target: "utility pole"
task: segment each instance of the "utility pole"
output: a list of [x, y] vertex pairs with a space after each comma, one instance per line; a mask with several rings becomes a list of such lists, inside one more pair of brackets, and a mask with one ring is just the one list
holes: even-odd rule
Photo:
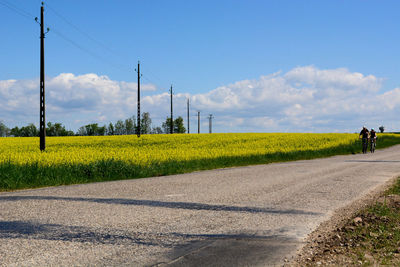
[[170, 134], [173, 134], [173, 95], [172, 84], [170, 90], [170, 94], [171, 110], [171, 115], [170, 119], [171, 117], [170, 126]]
[[211, 114], [210, 113], [208, 119], [209, 117], [209, 132], [211, 135], [212, 131], [212, 123], [213, 115]]
[[197, 114], [198, 118], [198, 134], [200, 134], [200, 111], [196, 112], [199, 114]]
[[188, 134], [190, 133], [190, 121], [189, 106], [189, 97], [187, 100], [187, 120]]
[[[40, 37], [40, 149], [41, 151], [45, 151], [46, 145], [46, 136], [45, 103], [45, 79], [44, 58], [44, 41], [45, 35], [48, 31], [49, 33], [49, 28], [47, 28], [47, 32], [45, 33], [44, 30], [44, 3], [42, 2], [41, 10], [40, 29], [41, 30]], [[38, 22], [38, 18], [36, 17], [35, 19], [37, 23]]]
[[140, 77], [141, 79], [140, 70], [140, 61], [138, 61], [138, 65], [137, 72], [138, 76], [137, 77], [137, 89], [138, 93], [137, 98], [137, 136], [140, 137], [141, 130], [140, 119], [141, 118], [140, 111]]

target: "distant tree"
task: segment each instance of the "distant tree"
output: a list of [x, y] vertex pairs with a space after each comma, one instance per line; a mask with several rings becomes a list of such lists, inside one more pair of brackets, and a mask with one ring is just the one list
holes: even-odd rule
[[104, 126], [99, 126], [98, 123], [92, 123], [94, 124], [90, 124], [80, 127], [78, 130], [77, 135], [84, 136], [98, 136], [105, 135], [107, 128], [104, 124]]
[[74, 132], [73, 131], [69, 131], [65, 129], [65, 125], [64, 127], [61, 123], [54, 123], [48, 122], [47, 124], [46, 131], [46, 135], [49, 136], [73, 136], [74, 134]]
[[0, 137], [2, 137], [9, 136], [10, 132], [10, 130], [4, 123], [0, 121]]
[[186, 131], [185, 126], [184, 128], [183, 118], [179, 116], [176, 120], [175, 118], [173, 125], [174, 129], [174, 133], [185, 133]]
[[125, 134], [131, 135], [136, 133], [136, 127], [135, 118], [133, 115], [132, 117], [125, 120]]
[[123, 121], [122, 120], [118, 120], [115, 124], [115, 131], [114, 131], [116, 135], [121, 135], [126, 134], [125, 127], [125, 125]]
[[10, 135], [13, 136], [18, 137], [22, 136], [20, 134], [20, 129], [16, 126], [10, 130]]
[[61, 136], [63, 135], [65, 131], [65, 127], [60, 123], [56, 123], [54, 124], [55, 136]]
[[167, 117], [166, 121], [162, 123], [162, 126], [163, 132], [167, 134], [170, 133], [171, 118]]
[[142, 114], [141, 125], [141, 134], [150, 134], [151, 132], [151, 127], [152, 121], [148, 112], [146, 112]]
[[95, 123], [91, 124], [85, 125], [86, 131], [86, 135], [91, 136], [95, 136], [98, 131], [99, 126], [98, 125], [97, 123]]
[[39, 132], [35, 125], [32, 123], [27, 126], [21, 127], [19, 130], [19, 136], [22, 137], [34, 137], [39, 135]]
[[383, 133], [385, 129], [384, 126], [380, 126], [379, 129], [381, 133]]
[[87, 134], [85, 126], [82, 126], [78, 129], [77, 134], [77, 135], [82, 136], [86, 136]]
[[56, 133], [54, 125], [52, 122], [48, 122], [47, 124], [46, 131], [46, 136], [56, 136]]
[[66, 134], [62, 136], [73, 136], [76, 134], [71, 130], [66, 130]]
[[[186, 131], [186, 130], [183, 123], [183, 118], [179, 116], [178, 118], [173, 121], [173, 133], [185, 133]], [[166, 121], [162, 123], [162, 126], [164, 133], [170, 133], [171, 118], [167, 117]]]
[[107, 130], [107, 135], [114, 135], [115, 133], [114, 127], [112, 123], [110, 122], [108, 127]]
[[155, 127], [151, 130], [151, 134], [162, 134], [163, 132], [162, 128], [158, 126], [159, 127]]
[[107, 130], [107, 128], [105, 124], [104, 126], [98, 127], [97, 132], [96, 131], [95, 135], [100, 136], [104, 136], [106, 134]]

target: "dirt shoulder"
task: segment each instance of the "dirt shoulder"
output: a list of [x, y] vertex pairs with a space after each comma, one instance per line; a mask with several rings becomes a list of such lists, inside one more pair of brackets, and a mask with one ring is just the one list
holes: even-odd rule
[[[400, 260], [400, 244], [395, 244], [396, 248], [388, 254], [385, 250], [373, 249], [374, 248], [386, 245], [382, 242], [376, 244], [369, 239], [375, 239], [379, 241], [381, 235], [385, 235], [382, 230], [378, 229], [378, 233], [372, 232], [374, 228], [382, 228], [381, 223], [386, 225], [388, 220], [387, 216], [381, 216], [369, 210], [382, 207], [390, 209], [400, 209], [400, 196], [395, 194], [388, 194], [389, 190], [394, 188], [396, 184], [399, 186], [399, 178], [394, 178], [383, 185], [378, 187], [362, 198], [347, 206], [336, 211], [333, 215], [330, 220], [324, 222], [313, 232], [308, 237], [306, 241], [306, 245], [300, 250], [295, 258], [289, 265], [292, 266], [325, 266], [329, 265], [338, 266], [352, 266], [357, 265], [367, 266], [380, 264], [380, 260], [388, 257]], [[390, 239], [392, 233], [388, 233], [389, 237], [385, 236], [385, 239]], [[372, 252], [368, 252], [371, 248]]]

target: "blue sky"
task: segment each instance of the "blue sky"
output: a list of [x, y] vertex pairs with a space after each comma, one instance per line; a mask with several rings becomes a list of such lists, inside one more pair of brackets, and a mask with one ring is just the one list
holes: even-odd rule
[[[45, 23], [50, 29], [46, 39], [46, 72], [53, 95], [49, 92], [48, 121], [60, 121], [75, 131], [82, 124], [93, 122], [106, 123], [134, 115], [136, 75], [134, 69], [139, 59], [144, 76], [142, 81], [149, 89], [143, 92], [145, 111], [149, 111], [157, 125], [169, 113], [160, 107], [167, 105], [166, 93], [170, 84], [174, 84], [177, 100], [177, 115], [185, 115], [184, 98], [191, 97], [194, 110], [201, 110], [204, 114], [213, 113], [215, 117], [214, 127], [216, 132], [276, 131], [307, 132], [354, 131], [364, 124], [374, 128], [386, 123], [388, 129], [396, 130], [396, 114], [399, 108], [397, 89], [400, 83], [399, 26], [400, 19], [397, 13], [400, 5], [398, 1], [261, 1], [256, 0], [206, 1], [99, 1], [50, 0], [45, 2]], [[0, 32], [3, 37], [0, 46], [0, 81], [3, 81], [3, 99], [0, 103], [0, 119], [10, 126], [39, 121], [34, 115], [36, 102], [26, 109], [27, 103], [34, 100], [40, 89], [33, 87], [39, 75], [39, 25], [32, 19], [39, 14], [41, 0], [0, 0], [0, 15], [3, 21]], [[280, 98], [273, 100], [265, 98], [261, 104], [250, 98], [240, 84], [252, 87], [253, 96], [268, 95], [272, 92], [293, 95], [311, 92], [309, 97], [288, 101]], [[113, 93], [99, 89], [107, 79], [119, 88]], [[62, 85], [53, 80], [64, 73], [73, 74]], [[323, 117], [319, 111], [327, 103], [334, 105]], [[117, 107], [129, 104], [121, 101], [131, 99], [132, 106], [116, 111]], [[22, 90], [27, 102], [20, 101], [15, 90]], [[113, 98], [114, 108], [99, 95], [107, 95], [107, 99]], [[10, 2], [22, 15], [6, 7]], [[281, 79], [279, 88], [273, 90], [276, 79]], [[63, 94], [65, 88], [73, 88], [68, 94]], [[100, 83], [91, 89], [94, 79]], [[16, 80], [13, 84], [4, 85], [9, 80]], [[121, 83], [127, 83], [132, 86], [121, 87]], [[293, 75], [294, 71], [306, 76]], [[78, 100], [76, 94], [82, 94]], [[204, 119], [204, 130], [207, 123]]]

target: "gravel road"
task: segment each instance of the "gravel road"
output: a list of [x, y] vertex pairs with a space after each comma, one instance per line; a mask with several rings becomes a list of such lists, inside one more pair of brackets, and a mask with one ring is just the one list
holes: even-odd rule
[[185, 266], [256, 266], [283, 265], [285, 258], [290, 259], [303, 244], [306, 237], [322, 222], [328, 220], [334, 211], [351, 203], [396, 176], [400, 175], [400, 145], [378, 151], [374, 154], [339, 156], [323, 159], [213, 170], [172, 176], [27, 190], [0, 194], [0, 265], [5, 266]]

